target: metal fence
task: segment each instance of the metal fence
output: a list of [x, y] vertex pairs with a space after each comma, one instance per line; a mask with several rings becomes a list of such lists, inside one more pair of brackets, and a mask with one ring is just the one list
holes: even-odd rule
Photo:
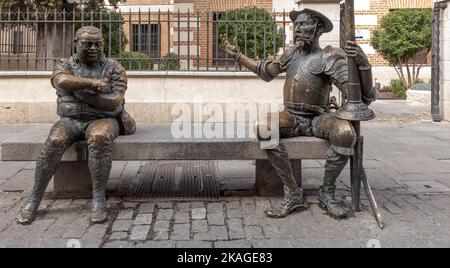
[[72, 55], [75, 50], [73, 41], [76, 30], [83, 26], [92, 25], [102, 29], [106, 56], [119, 60], [126, 69], [141, 71], [176, 70], [187, 71], [247, 71], [242, 67], [237, 65], [222, 49], [220, 38], [221, 34], [226, 34], [231, 41], [236, 35], [242, 52], [250, 57], [263, 59], [272, 58], [282, 53], [292, 41], [292, 25], [287, 12], [259, 13], [255, 7], [242, 12], [215, 12], [211, 11], [193, 12], [140, 10], [136, 12], [124, 12], [107, 9], [97, 12], [45, 10], [22, 11], [0, 8], [0, 71], [27, 70], [52, 70], [59, 59]]

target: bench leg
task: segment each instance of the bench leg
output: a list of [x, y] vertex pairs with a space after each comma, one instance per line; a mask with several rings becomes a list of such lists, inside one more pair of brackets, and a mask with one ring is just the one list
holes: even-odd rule
[[56, 172], [54, 176], [54, 194], [55, 198], [92, 198], [92, 183], [87, 161], [79, 161], [75, 162], [61, 162], [60, 166]]
[[[275, 172], [268, 160], [256, 160], [256, 191], [259, 196], [282, 196], [284, 191], [283, 190], [283, 185], [281, 180]], [[290, 160], [294, 175], [294, 176], [300, 188], [302, 185], [301, 160]]]

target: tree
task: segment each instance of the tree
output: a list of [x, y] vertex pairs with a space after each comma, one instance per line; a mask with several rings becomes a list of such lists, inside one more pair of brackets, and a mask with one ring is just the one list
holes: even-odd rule
[[[94, 21], [99, 19], [108, 20], [110, 12], [113, 20], [117, 20], [120, 15], [106, 8], [103, 0], [6, 0], [2, 0], [1, 6], [4, 10], [11, 11], [10, 17], [13, 22], [12, 25], [18, 21], [23, 20], [32, 20], [37, 22], [31, 26], [36, 30], [36, 57], [38, 60], [37, 70], [51, 70], [58, 59], [70, 56], [74, 32], [81, 26], [76, 22], [74, 30], [73, 21], [79, 21], [81, 12], [85, 12], [86, 18], [89, 18], [92, 13]], [[105, 39], [106, 51], [109, 55], [109, 27], [111, 27], [111, 33], [114, 38], [110, 40], [112, 44], [111, 48], [113, 54], [119, 50], [119, 45], [118, 36], [118, 31], [122, 31], [122, 23], [103, 23], [102, 29]], [[109, 3], [116, 7], [118, 3], [127, 1], [125, 0], [110, 0]], [[127, 42], [125, 34], [122, 34], [122, 50]], [[54, 23], [51, 21], [60, 21], [65, 19], [66, 23]], [[99, 27], [99, 23], [93, 26]], [[4, 27], [9, 25], [5, 23]], [[50, 59], [44, 61], [43, 59]], [[26, 11], [29, 11], [28, 15]]]
[[274, 19], [270, 13], [267, 10], [253, 6], [234, 10], [226, 13], [218, 22], [218, 27], [219, 37], [223, 34], [227, 34], [227, 38], [230, 40], [237, 36], [237, 45], [241, 48], [242, 52], [251, 57], [267, 59], [268, 55], [275, 55], [284, 43], [284, 37], [283, 30], [278, 28]]
[[[429, 53], [432, 45], [432, 13], [431, 9], [404, 9], [392, 11], [382, 19], [380, 29], [374, 31], [371, 43], [374, 48], [387, 60], [394, 66], [399, 77], [409, 89], [419, 78], [419, 73], [423, 63], [417, 64], [417, 58], [418, 54], [424, 52]], [[404, 70], [406, 67], [406, 77]]]

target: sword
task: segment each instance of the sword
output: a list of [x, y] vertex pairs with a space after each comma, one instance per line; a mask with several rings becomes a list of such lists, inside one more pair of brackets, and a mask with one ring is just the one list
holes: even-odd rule
[[377, 222], [379, 227], [384, 230], [384, 219], [381, 211], [376, 201], [369, 183], [365, 169], [362, 167], [361, 175], [361, 179], [363, 183], [368, 199], [370, 205], [372, 209], [373, 214]]

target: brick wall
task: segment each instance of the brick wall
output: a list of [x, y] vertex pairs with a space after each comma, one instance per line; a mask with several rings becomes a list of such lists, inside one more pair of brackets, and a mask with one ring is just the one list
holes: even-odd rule
[[[371, 31], [377, 29], [381, 19], [390, 12], [390, 10], [398, 9], [413, 8], [432, 8], [432, 0], [370, 0], [370, 10], [356, 10], [354, 15], [363, 15], [360, 19], [369, 18], [365, 16], [376, 16], [377, 20], [377, 25], [366, 25], [362, 24], [357, 26], [357, 29], [365, 30], [369, 30]], [[369, 54], [368, 56], [371, 63], [375, 66], [386, 66], [390, 64], [387, 61], [383, 59], [383, 57], [378, 54]], [[363, 40], [358, 43], [368, 45], [370, 42], [370, 40]], [[430, 57], [427, 62], [429, 63], [431, 62]]]

